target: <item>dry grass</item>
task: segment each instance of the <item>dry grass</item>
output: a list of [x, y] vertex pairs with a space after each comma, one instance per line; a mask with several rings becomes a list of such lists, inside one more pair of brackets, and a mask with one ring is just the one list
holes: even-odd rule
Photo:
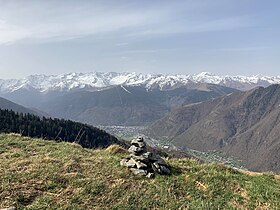
[[106, 148], [106, 151], [110, 153], [111, 154], [128, 154], [128, 151], [122, 147], [118, 145], [114, 144], [115, 145], [110, 145], [110, 146]]
[[114, 145], [104, 150], [95, 150], [85, 149], [72, 144], [30, 139], [12, 135], [0, 135], [0, 209], [11, 206], [15, 206], [19, 209], [280, 209], [280, 185], [278, 180], [268, 174], [253, 176], [239, 172], [221, 165], [213, 164], [201, 164], [196, 161], [188, 159], [172, 159], [167, 161], [173, 166], [171, 176], [158, 176], [153, 180], [132, 175], [129, 170], [119, 165], [120, 159], [126, 155], [121, 147]]

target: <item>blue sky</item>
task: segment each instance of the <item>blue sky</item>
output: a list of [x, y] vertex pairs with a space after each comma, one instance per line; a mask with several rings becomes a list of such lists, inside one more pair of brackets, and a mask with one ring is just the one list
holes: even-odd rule
[[105, 71], [155, 73], [191, 74], [206, 71], [221, 75], [253, 75], [258, 74], [271, 75], [279, 75], [280, 23], [280, 1], [276, 0], [158, 0], [85, 0], [78, 1], [66, 0], [35, 0], [15, 1], [0, 0], [0, 78], [18, 78], [33, 74], [58, 74], [72, 72]]

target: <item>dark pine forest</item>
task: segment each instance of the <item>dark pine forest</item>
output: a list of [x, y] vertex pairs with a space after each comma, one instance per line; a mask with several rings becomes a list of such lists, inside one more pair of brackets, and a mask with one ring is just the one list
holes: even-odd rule
[[89, 125], [62, 119], [50, 118], [40, 117], [30, 114], [17, 113], [11, 110], [4, 110], [0, 109], [0, 133], [17, 133], [23, 136], [33, 137], [51, 140], [60, 141], [75, 142], [79, 144], [84, 147], [88, 148], [105, 147], [111, 144], [120, 143], [115, 137], [109, 134], [104, 131]]

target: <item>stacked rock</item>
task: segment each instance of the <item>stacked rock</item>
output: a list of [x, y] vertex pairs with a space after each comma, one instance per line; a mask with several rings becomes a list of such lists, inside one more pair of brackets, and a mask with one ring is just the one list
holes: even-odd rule
[[146, 143], [144, 141], [143, 137], [139, 137], [136, 139], [131, 141], [131, 146], [128, 150], [131, 154], [127, 157], [121, 160], [120, 164], [129, 168], [131, 172], [132, 172], [136, 175], [148, 176], [146, 177], [151, 178], [152, 178], [157, 174], [170, 174], [170, 170], [168, 166], [164, 160], [159, 156], [147, 151], [146, 147]]

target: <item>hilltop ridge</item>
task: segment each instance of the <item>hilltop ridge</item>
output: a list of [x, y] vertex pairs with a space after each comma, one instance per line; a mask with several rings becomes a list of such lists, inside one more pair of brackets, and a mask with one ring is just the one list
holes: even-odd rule
[[171, 176], [158, 176], [153, 179], [143, 178], [133, 175], [127, 168], [120, 166], [119, 162], [126, 154], [117, 152], [122, 151], [109, 148], [102, 150], [85, 149], [76, 144], [63, 142], [58, 143], [51, 141], [21, 137], [17, 135], [1, 135], [0, 137], [0, 183], [0, 208], [14, 206], [19, 209], [278, 209], [280, 205], [279, 177], [272, 174], [265, 174], [243, 173], [219, 164], [203, 164], [191, 159], [173, 159], [167, 160], [171, 167]]

